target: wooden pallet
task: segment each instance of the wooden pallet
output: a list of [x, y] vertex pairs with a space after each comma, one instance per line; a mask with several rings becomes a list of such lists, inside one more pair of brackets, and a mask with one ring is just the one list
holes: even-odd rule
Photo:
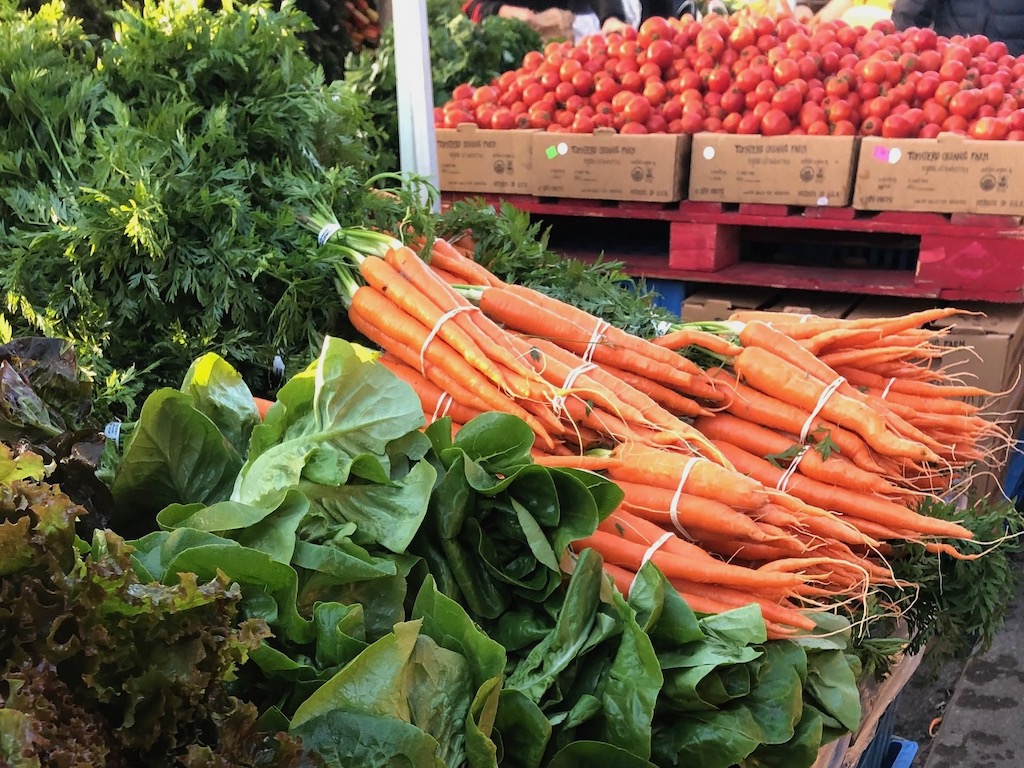
[[[587, 260], [603, 252], [607, 258], [623, 261], [636, 276], [698, 282], [942, 299], [1017, 303], [1024, 301], [1024, 229], [1020, 218], [1007, 216], [855, 211], [851, 208], [807, 208], [767, 205], [740, 205], [683, 201], [671, 204], [613, 202], [509, 196], [504, 200], [552, 224], [554, 248]], [[785, 250], [810, 246], [813, 257], [795, 261], [782, 257], [757, 258], [750, 255], [765, 242]], [[865, 249], [873, 255], [853, 260], [836, 255], [840, 245]], [[637, 241], [608, 239], [616, 231], [636, 236]], [[654, 243], [640, 235], [657, 231]], [[894, 260], [887, 255], [897, 251], [902, 255]]]

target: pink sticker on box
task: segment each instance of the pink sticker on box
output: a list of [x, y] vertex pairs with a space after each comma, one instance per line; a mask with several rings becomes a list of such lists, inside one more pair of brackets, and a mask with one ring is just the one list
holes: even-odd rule
[[882, 145], [874, 147], [873, 154], [874, 159], [886, 163], [890, 162], [890, 154], [888, 148]]

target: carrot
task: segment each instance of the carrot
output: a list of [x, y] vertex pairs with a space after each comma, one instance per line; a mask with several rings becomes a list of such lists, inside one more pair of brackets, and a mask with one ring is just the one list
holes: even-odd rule
[[[806, 414], [800, 409], [741, 383], [724, 369], [716, 369], [711, 372], [712, 379], [724, 389], [730, 390], [734, 395], [725, 406], [727, 411], [747, 421], [788, 433], [795, 434], [799, 433], [807, 419]], [[842, 454], [853, 461], [857, 466], [866, 471], [881, 474], [886, 473], [862, 439], [856, 434], [819, 418], [811, 426], [809, 432], [812, 436], [824, 432], [836, 445]]]
[[260, 417], [261, 421], [265, 418], [268, 411], [275, 403], [275, 401], [254, 396], [253, 400]]
[[694, 417], [709, 413], [694, 400], [669, 388], [657, 382], [606, 363], [601, 363], [600, 367], [610, 375], [648, 397], [672, 414], [678, 417]]
[[[841, 374], [854, 386], [863, 386], [882, 391], [888, 391], [888, 396], [898, 394], [925, 399], [959, 398], [968, 397], [989, 397], [996, 394], [982, 388], [969, 386], [938, 385], [925, 382], [894, 378], [886, 378], [862, 369], [850, 368], [840, 368], [835, 371]], [[972, 409], [972, 413], [978, 411], [977, 407], [962, 403], [966, 407]]]
[[695, 536], [703, 549], [719, 554], [730, 562], [736, 559], [752, 562], [776, 560], [793, 554], [793, 550], [766, 543], [753, 543], [719, 538], [709, 535]]
[[764, 618], [772, 622], [810, 631], [817, 626], [811, 619], [802, 615], [792, 607], [785, 607], [777, 602], [751, 596], [736, 590], [675, 578], [669, 581], [678, 591], [693, 595], [704, 595], [709, 599], [732, 608], [737, 608], [754, 603], [758, 605]]
[[[479, 304], [486, 316], [520, 333], [548, 339], [588, 360], [616, 365], [660, 382], [672, 385], [686, 393], [710, 400], [718, 400], [719, 394], [711, 384], [702, 378], [702, 374], [694, 375], [674, 363], [667, 364], [627, 348], [615, 348], [600, 340], [596, 317], [590, 327], [582, 327], [569, 315], [564, 315], [538, 305], [507, 286], [501, 289], [489, 288], [482, 292]], [[679, 360], [683, 358], [653, 345], [649, 346]]]
[[598, 551], [607, 562], [637, 571], [646, 557], [669, 578], [681, 578], [700, 583], [747, 588], [755, 591], [768, 590], [787, 590], [795, 588], [805, 581], [800, 575], [788, 573], [762, 573], [758, 571], [716, 561], [694, 545], [689, 546], [701, 556], [686, 557], [659, 550], [649, 554], [656, 539], [646, 544], [641, 544], [616, 535], [599, 530], [590, 536], [577, 542], [575, 546], [590, 547]]
[[[388, 250], [384, 260], [439, 307], [472, 306], [470, 302], [438, 277], [433, 272], [410, 248]], [[469, 335], [489, 358], [500, 363], [529, 382], [534, 375], [533, 371], [512, 355], [505, 342], [506, 336], [496, 325], [482, 317], [483, 313], [467, 311], [453, 316], [451, 320]], [[529, 396], [529, 391], [517, 393], [523, 396]]]
[[450, 285], [458, 285], [462, 284], [462, 279], [456, 275], [441, 268], [431, 263], [430, 268], [437, 276]]
[[360, 272], [366, 282], [428, 328], [437, 330], [437, 337], [442, 338], [470, 364], [503, 389], [511, 391], [505, 378], [497, 367], [460, 326], [451, 321], [453, 317], [445, 314], [459, 306], [454, 300], [442, 305], [436, 304], [383, 259], [369, 255], [360, 266]]
[[690, 347], [698, 347], [720, 355], [733, 356], [740, 352], [741, 347], [732, 343], [726, 339], [711, 333], [692, 328], [685, 328], [670, 332], [663, 336], [652, 339], [652, 343], [658, 346], [678, 351]]
[[444, 239], [436, 238], [433, 242], [429, 255], [430, 263], [448, 271], [464, 279], [464, 282], [475, 285], [484, 285], [499, 286], [504, 284], [498, 278], [473, 259], [460, 252]]
[[[826, 386], [770, 352], [757, 347], [747, 347], [734, 360], [734, 366], [739, 376], [761, 391], [774, 393], [783, 400], [804, 409], [809, 413], [818, 407]], [[825, 399], [820, 410], [823, 416], [858, 433], [878, 452], [887, 455], [941, 463], [941, 459], [927, 447], [901, 437], [891, 432], [879, 414], [867, 405], [839, 393]]]
[[855, 349], [821, 355], [819, 360], [833, 369], [840, 367], [853, 367], [870, 368], [878, 364], [902, 360], [932, 359], [941, 356], [937, 353], [933, 354], [921, 354], [920, 348], [892, 347], [882, 347], [878, 348]]
[[881, 318], [833, 319], [805, 316], [793, 313], [785, 313], [746, 311], [734, 313], [728, 319], [742, 322], [761, 321], [774, 324], [773, 326], [795, 339], [810, 338], [822, 332], [838, 328], [857, 329], [877, 329], [880, 335], [885, 336], [931, 323], [958, 314], [971, 314], [965, 311], [953, 308], [936, 308], [893, 318]]
[[640, 446], [623, 444], [614, 448], [613, 455], [621, 459], [621, 463], [609, 467], [609, 474], [613, 480], [653, 485], [675, 491], [679, 487], [689, 494], [719, 501], [737, 510], [757, 510], [769, 502], [769, 495], [760, 483], [702, 457], [689, 456]]
[[[408, 365], [418, 365], [419, 355], [429, 331], [403, 311], [369, 286], [361, 286], [353, 295], [349, 313], [350, 321], [358, 331], [382, 348], [395, 353]], [[449, 376], [433, 377], [437, 369], [444, 371], [478, 396], [492, 409], [518, 416], [528, 423], [537, 435], [541, 436], [547, 445], [554, 445], [551, 437], [537, 419], [505, 395], [491, 382], [473, 368], [446, 343], [432, 343], [425, 348], [425, 359], [431, 363], [427, 377], [447, 391], [451, 391], [447, 384]]]
[[[680, 420], [664, 409], [648, 396], [617, 377], [609, 373], [600, 366], [596, 366], [588, 371], [586, 377], [613, 394], [624, 407], [634, 414], [632, 420], [638, 423], [649, 423], [668, 430], [676, 429], [680, 424]], [[570, 370], [584, 363], [582, 359], [546, 339], [534, 338], [527, 343], [548, 357], [557, 361]]]
[[647, 513], [636, 512], [639, 516], [668, 528], [677, 525], [686, 530], [693, 527], [716, 532], [719, 536], [754, 542], [768, 542], [773, 538], [764, 533], [758, 525], [747, 516], [720, 502], [689, 494], [679, 493], [663, 488], [620, 480], [615, 483], [624, 491], [626, 503], [645, 509]]
[[534, 462], [542, 466], [578, 469], [596, 472], [604, 471], [608, 465], [606, 457], [587, 455], [581, 455], [571, 452], [564, 454], [555, 454], [536, 458]]
[[[753, 454], [766, 458], [791, 452], [798, 444], [796, 438], [787, 436], [727, 413], [709, 417], [702, 417], [695, 422], [695, 427], [712, 440], [720, 439], [741, 447]], [[800, 458], [797, 471], [815, 479], [844, 487], [887, 495], [900, 495], [903, 491], [876, 474], [861, 469], [841, 455], [824, 459], [816, 449], [807, 445]], [[790, 460], [797, 460], [794, 454]]]
[[[868, 495], [833, 486], [802, 476], [793, 476], [787, 493], [821, 508], [880, 523], [888, 526], [953, 538], [972, 538], [971, 532], [963, 526], [919, 514], [903, 506]], [[717, 444], [739, 471], [748, 473], [753, 477], [766, 484], [776, 484], [783, 471], [764, 460], [728, 443], [721, 441]]]
[[[700, 377], [702, 371], [696, 364], [648, 341], [628, 333], [612, 325], [608, 325], [601, 333], [604, 340], [610, 345], [618, 349], [629, 350], [670, 367], [674, 367]], [[593, 333], [600, 323], [598, 318], [582, 310], [524, 286], [510, 284], [503, 289], [521, 297], [537, 306], [564, 317], [568, 320]]]

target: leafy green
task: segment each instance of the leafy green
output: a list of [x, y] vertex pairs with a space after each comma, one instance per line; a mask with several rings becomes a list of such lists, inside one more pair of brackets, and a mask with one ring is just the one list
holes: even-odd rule
[[571, 542], [589, 535], [621, 500], [621, 491], [608, 481], [590, 473], [540, 467], [529, 458], [534, 434], [520, 419], [504, 414], [492, 413], [478, 416], [463, 427], [452, 443], [450, 420], [437, 421], [427, 430], [440, 466], [440, 476], [423, 526], [413, 543], [412, 550], [423, 558], [442, 592], [464, 603], [476, 619], [496, 619], [518, 599], [542, 603], [561, 585], [558, 556]]
[[298, 211], [315, 199], [327, 200], [344, 220], [365, 225], [368, 210], [405, 207], [369, 194], [365, 182], [375, 167], [376, 130], [360, 96], [337, 83], [330, 86], [302, 49], [301, 35], [310, 30], [309, 20], [289, 3], [274, 11], [264, 3], [229, 3], [210, 11], [194, 0], [151, 0], [115, 9], [111, 41], [91, 40], [57, 3], [17, 15], [8, 8], [0, 33], [0, 138], [5, 149], [0, 168], [0, 245], [5, 253], [0, 279], [13, 330], [71, 340], [98, 390], [96, 411], [132, 417], [139, 392], [179, 382], [192, 360], [211, 350], [226, 358], [258, 392], [272, 388], [269, 372], [277, 354], [289, 367], [300, 368], [326, 335], [347, 328], [333, 281], [335, 257], [315, 248], [315, 241], [296, 225]]

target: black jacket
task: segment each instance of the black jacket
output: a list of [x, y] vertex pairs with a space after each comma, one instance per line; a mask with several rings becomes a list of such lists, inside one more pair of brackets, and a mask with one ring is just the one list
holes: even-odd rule
[[1018, 0], [896, 0], [893, 12], [893, 20], [899, 30], [909, 27], [933, 27], [938, 34], [945, 36], [983, 34], [991, 39], [1005, 42], [1011, 54], [1017, 56], [1024, 53], [1024, 4]]

